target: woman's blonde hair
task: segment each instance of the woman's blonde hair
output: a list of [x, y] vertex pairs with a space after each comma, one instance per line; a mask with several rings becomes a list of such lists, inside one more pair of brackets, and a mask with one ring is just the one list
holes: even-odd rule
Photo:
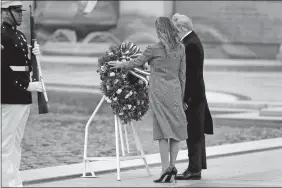
[[178, 31], [177, 29], [172, 22], [168, 17], [160, 17], [156, 19], [155, 26], [158, 37], [162, 43], [165, 47], [166, 54], [170, 54], [172, 52], [176, 51], [181, 45], [181, 44], [178, 37]]

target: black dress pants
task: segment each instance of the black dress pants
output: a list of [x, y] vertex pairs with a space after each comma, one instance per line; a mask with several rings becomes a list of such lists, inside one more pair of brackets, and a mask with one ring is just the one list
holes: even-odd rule
[[188, 108], [186, 112], [186, 115], [188, 123], [187, 127], [188, 135], [188, 139], [186, 140], [188, 151], [189, 162], [188, 169], [191, 172], [199, 172], [203, 169], [207, 169], [206, 153], [205, 140], [205, 135], [204, 131], [205, 127], [205, 117], [206, 101], [204, 100], [200, 100], [196, 101], [192, 101], [188, 104]]

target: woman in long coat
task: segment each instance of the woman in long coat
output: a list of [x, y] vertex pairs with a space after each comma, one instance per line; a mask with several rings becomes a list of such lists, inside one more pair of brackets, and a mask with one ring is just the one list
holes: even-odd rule
[[[177, 36], [177, 31], [170, 19], [166, 17], [159, 17], [155, 23], [156, 30], [159, 40], [159, 42], [147, 47], [141, 56], [133, 60], [125, 62], [113, 61], [109, 62], [109, 65], [114, 66], [111, 68], [117, 68], [130, 69], [141, 66], [147, 62], [149, 63], [151, 72], [149, 84], [149, 95], [153, 121], [153, 139], [159, 141], [159, 145], [162, 164], [162, 176], [154, 182], [171, 182], [174, 178], [177, 172], [175, 166], [175, 162], [179, 149], [179, 142], [187, 139], [187, 122], [185, 113], [183, 107], [183, 100], [185, 89], [185, 73], [186, 69], [185, 52], [185, 48], [180, 42]], [[170, 158], [170, 165], [169, 162], [169, 156]]]

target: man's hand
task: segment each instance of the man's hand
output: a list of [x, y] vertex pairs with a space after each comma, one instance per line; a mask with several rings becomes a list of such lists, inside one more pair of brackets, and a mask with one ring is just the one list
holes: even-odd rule
[[27, 90], [31, 92], [35, 91], [38, 92], [43, 92], [43, 87], [41, 82], [30, 82], [28, 87]]
[[40, 54], [40, 48], [38, 43], [36, 41], [34, 44], [34, 49], [33, 47], [32, 52], [35, 56], [39, 56]]
[[186, 111], [188, 109], [188, 105], [185, 101], [183, 104], [184, 111]]

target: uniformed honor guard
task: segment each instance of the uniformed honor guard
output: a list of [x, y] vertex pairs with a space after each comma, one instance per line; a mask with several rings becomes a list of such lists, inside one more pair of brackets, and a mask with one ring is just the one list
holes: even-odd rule
[[[2, 22], [1, 29], [1, 96], [2, 118], [2, 187], [22, 187], [22, 182], [19, 171], [21, 156], [21, 150], [20, 146], [26, 124], [30, 111], [32, 100], [31, 91], [42, 92], [43, 88], [41, 82], [30, 82], [30, 73], [32, 69], [31, 63], [29, 59], [29, 49], [25, 35], [16, 28], [21, 25], [24, 10], [21, 1], [2, 1], [1, 4]], [[34, 55], [39, 55], [40, 53], [38, 44], [36, 43], [34, 48], [31, 50]]]

